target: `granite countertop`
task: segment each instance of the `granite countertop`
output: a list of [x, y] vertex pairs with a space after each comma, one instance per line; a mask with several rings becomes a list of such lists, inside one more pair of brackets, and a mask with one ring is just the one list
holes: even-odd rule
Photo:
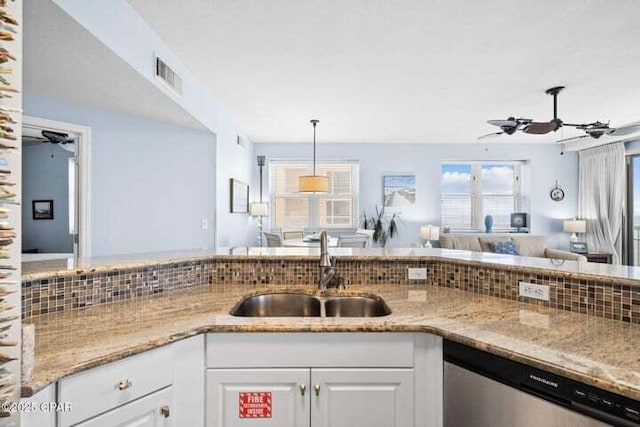
[[[45, 315], [33, 319], [36, 329], [35, 361], [35, 379], [23, 385], [23, 396], [30, 396], [45, 386], [74, 373], [191, 336], [207, 332], [332, 332], [425, 332], [434, 334], [525, 363], [636, 399], [640, 400], [640, 325], [636, 325], [441, 287], [420, 285], [390, 285], [352, 286], [344, 292], [351, 294], [371, 293], [383, 296], [393, 312], [390, 316], [375, 318], [246, 318], [229, 316], [228, 312], [243, 295], [266, 291], [267, 287], [256, 285], [209, 285], [157, 296], [136, 299], [74, 311]], [[313, 293], [315, 287], [296, 288]], [[291, 288], [277, 287], [280, 292]]]
[[[640, 286], [640, 267], [570, 261], [554, 260], [550, 259], [433, 248], [369, 248], [365, 249], [343, 248], [329, 248], [330, 254], [345, 259], [390, 260], [399, 258], [406, 259], [444, 261], [470, 265], [491, 265], [505, 269], [529, 271], [536, 270], [568, 276], [577, 276], [600, 279], [604, 277], [611, 283]], [[141, 268], [163, 264], [169, 264], [210, 259], [242, 258], [271, 259], [319, 259], [319, 248], [283, 248], [222, 248], [215, 250], [191, 250], [135, 254], [89, 258], [70, 258], [45, 261], [22, 262], [22, 281], [29, 281], [76, 274], [103, 272], [134, 268]]]

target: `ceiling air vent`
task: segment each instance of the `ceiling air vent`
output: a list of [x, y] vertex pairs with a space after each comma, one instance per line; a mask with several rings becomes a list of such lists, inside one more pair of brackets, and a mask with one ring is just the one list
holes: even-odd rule
[[155, 73], [156, 77], [162, 81], [172, 89], [176, 94], [181, 95], [182, 93], [182, 79], [176, 74], [174, 70], [167, 65], [163, 60], [156, 56], [155, 65]]

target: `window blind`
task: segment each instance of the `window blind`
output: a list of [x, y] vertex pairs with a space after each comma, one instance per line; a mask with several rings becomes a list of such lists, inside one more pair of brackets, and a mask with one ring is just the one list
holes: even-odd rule
[[520, 167], [523, 162], [475, 162], [444, 162], [441, 167], [441, 219], [443, 225], [449, 225], [453, 231], [479, 231], [484, 230], [484, 219], [486, 215], [490, 215], [494, 218], [493, 230], [510, 230], [510, 213], [521, 211], [521, 200]]
[[301, 194], [297, 192], [299, 176], [312, 174], [312, 163], [308, 161], [280, 160], [273, 160], [269, 162], [270, 172], [270, 190], [272, 210], [271, 221], [272, 227], [283, 229], [357, 228], [358, 197], [358, 163], [354, 161], [333, 161], [317, 162], [316, 167], [316, 174], [329, 177], [329, 192], [325, 194]]

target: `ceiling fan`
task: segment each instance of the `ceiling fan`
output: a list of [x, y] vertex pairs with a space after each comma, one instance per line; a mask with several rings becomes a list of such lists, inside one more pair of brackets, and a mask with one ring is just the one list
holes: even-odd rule
[[640, 122], [616, 128], [609, 127], [609, 124], [598, 121], [590, 123], [564, 123], [558, 116], [557, 100], [558, 94], [566, 87], [562, 86], [558, 86], [545, 90], [546, 94], [553, 96], [553, 118], [547, 122], [536, 122], [530, 119], [518, 118], [510, 117], [505, 120], [487, 120], [489, 124], [500, 127], [501, 131], [492, 133], [478, 137], [481, 139], [498, 136], [504, 134], [511, 135], [517, 131], [521, 131], [525, 133], [542, 135], [553, 131], [554, 132], [564, 126], [568, 126], [585, 131], [587, 135], [574, 138], [570, 138], [559, 142], [565, 142], [586, 137], [598, 138], [603, 135], [608, 134], [624, 135], [632, 133], [640, 129]]
[[42, 130], [41, 133], [42, 137], [36, 136], [27, 135], [23, 135], [23, 138], [38, 141], [44, 143], [49, 143], [61, 145], [72, 144], [74, 143], [74, 139], [70, 138], [68, 134], [60, 132], [46, 130]]
[[613, 136], [622, 136], [631, 134], [640, 131], [640, 121], [617, 127], [610, 127], [608, 122], [606, 123], [597, 122], [587, 125], [575, 127], [583, 131], [587, 134], [580, 136], [562, 139], [556, 142], [561, 143], [566, 143], [588, 138], [598, 139], [604, 135]]

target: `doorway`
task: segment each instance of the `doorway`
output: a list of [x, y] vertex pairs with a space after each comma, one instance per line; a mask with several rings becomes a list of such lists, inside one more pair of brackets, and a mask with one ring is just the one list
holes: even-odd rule
[[23, 261], [34, 261], [83, 257], [90, 256], [88, 193], [90, 128], [73, 124], [30, 117], [24, 117], [22, 134], [23, 158], [22, 168], [23, 198], [22, 257]]

